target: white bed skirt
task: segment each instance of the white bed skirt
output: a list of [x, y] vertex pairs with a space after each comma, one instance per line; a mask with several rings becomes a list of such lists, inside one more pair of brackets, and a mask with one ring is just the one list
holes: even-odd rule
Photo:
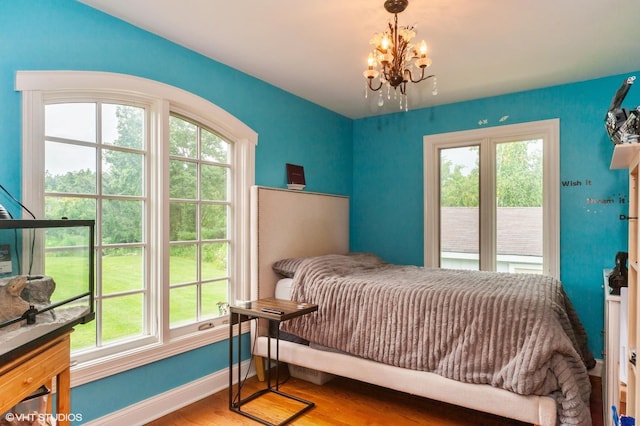
[[[523, 396], [505, 390], [482, 384], [469, 384], [448, 379], [433, 373], [411, 370], [392, 366], [340, 353], [320, 350], [287, 341], [280, 341], [280, 361], [337, 375], [428, 398], [537, 425], [556, 426], [556, 403], [551, 397]], [[253, 354], [267, 358], [267, 337], [259, 336]], [[274, 338], [271, 343], [271, 355], [274, 360], [276, 356], [276, 343]]]

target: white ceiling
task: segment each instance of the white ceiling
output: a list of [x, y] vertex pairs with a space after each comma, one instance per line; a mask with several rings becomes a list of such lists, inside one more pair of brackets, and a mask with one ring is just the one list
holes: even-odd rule
[[[399, 15], [399, 25], [417, 24], [417, 40], [426, 39], [433, 62], [430, 70], [437, 75], [438, 95], [432, 97], [430, 80], [409, 87], [409, 109], [445, 104], [640, 70], [640, 10], [637, 0], [411, 0], [407, 9]], [[384, 0], [79, 0], [84, 3], [246, 73], [303, 98], [351, 118], [357, 118], [399, 111], [397, 102], [387, 102], [383, 108], [377, 107], [377, 93], [365, 100], [364, 93], [365, 79], [362, 74], [370, 48], [369, 41], [374, 33], [383, 31], [390, 16], [383, 8]]]

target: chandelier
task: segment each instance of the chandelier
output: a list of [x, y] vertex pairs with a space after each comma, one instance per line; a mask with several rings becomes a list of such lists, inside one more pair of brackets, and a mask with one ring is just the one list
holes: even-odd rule
[[[386, 86], [387, 98], [391, 100], [391, 88], [394, 89], [394, 98], [398, 99], [398, 88], [400, 93], [399, 98], [400, 110], [408, 111], [407, 92], [407, 82], [417, 83], [433, 77], [433, 85], [432, 94], [437, 95], [436, 75], [425, 75], [425, 70], [431, 65], [432, 61], [427, 55], [427, 45], [423, 39], [417, 47], [410, 41], [417, 35], [413, 26], [404, 26], [398, 27], [398, 14], [405, 10], [408, 5], [408, 0], [385, 0], [384, 7], [388, 12], [394, 14], [394, 23], [389, 22], [387, 30], [381, 33], [376, 33], [369, 43], [376, 46], [368, 58], [368, 67], [363, 74], [367, 81], [364, 98], [368, 98], [368, 91], [380, 91], [378, 99], [378, 106], [384, 106], [384, 100], [382, 88]], [[417, 68], [412, 71], [412, 64]], [[373, 81], [378, 77], [377, 84]]]

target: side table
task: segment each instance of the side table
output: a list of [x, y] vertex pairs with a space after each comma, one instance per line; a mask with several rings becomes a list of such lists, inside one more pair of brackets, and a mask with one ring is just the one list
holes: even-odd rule
[[[246, 411], [242, 411], [242, 405], [270, 392], [303, 403], [304, 407], [276, 425], [284, 425], [314, 407], [314, 403], [280, 391], [279, 386], [279, 326], [281, 322], [313, 312], [318, 310], [318, 305], [271, 298], [261, 299], [236, 306], [230, 306], [229, 370], [229, 409], [263, 424], [271, 426], [277, 426]], [[271, 382], [271, 337], [268, 338], [267, 353], [267, 381], [266, 388], [258, 391], [243, 399], [241, 395], [242, 385], [241, 368], [241, 323], [254, 318], [262, 318], [276, 323], [275, 332], [276, 349], [275, 386]], [[238, 350], [237, 354], [238, 370], [237, 401], [234, 401], [233, 388], [233, 328], [234, 324], [238, 324]]]

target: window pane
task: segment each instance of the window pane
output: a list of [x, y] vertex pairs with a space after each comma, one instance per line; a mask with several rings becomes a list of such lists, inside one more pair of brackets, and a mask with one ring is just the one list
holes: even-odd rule
[[174, 325], [187, 322], [192, 322], [197, 320], [197, 287], [195, 285], [186, 287], [172, 288], [170, 291], [170, 321], [171, 325]]
[[56, 192], [80, 194], [95, 194], [97, 186], [96, 183], [96, 148], [46, 141], [45, 144], [45, 191], [50, 192]]
[[477, 146], [444, 149], [440, 150], [440, 266], [444, 268], [467, 269], [479, 270], [479, 243], [480, 239], [479, 230], [479, 150]]
[[[98, 103], [45, 105], [46, 140], [45, 145], [45, 218], [52, 219], [67, 217], [74, 219], [96, 219], [96, 234], [102, 238], [97, 242], [99, 260], [96, 264], [96, 321], [76, 327], [72, 340], [74, 350], [94, 347], [98, 344], [141, 335], [147, 328], [144, 322], [146, 287], [145, 281], [146, 249], [142, 247], [117, 248], [105, 246], [115, 244], [146, 244], [144, 233], [147, 203], [145, 199], [122, 199], [122, 197], [144, 197], [146, 165], [146, 110], [141, 107]], [[67, 235], [64, 242], [53, 232], [50, 238], [63, 245], [74, 245], [73, 235]], [[138, 292], [124, 296], [108, 297], [122, 292]], [[77, 141], [94, 143], [91, 147], [80, 145]], [[59, 259], [46, 259], [54, 267]], [[63, 270], [57, 274], [65, 274], [65, 265], [58, 265]], [[57, 193], [70, 195], [61, 198]], [[118, 199], [104, 197], [118, 195]]]
[[[230, 183], [229, 144], [217, 135], [198, 124], [172, 115], [170, 129], [171, 154], [169, 175], [170, 183], [169, 193], [170, 201], [170, 238], [171, 244], [170, 267], [170, 321], [172, 327], [220, 315], [218, 303], [226, 303], [229, 272], [228, 267], [229, 249], [228, 234], [230, 208], [228, 202], [228, 188]], [[188, 243], [176, 245], [175, 242]]]
[[144, 330], [143, 321], [144, 308], [143, 307], [143, 294], [130, 295], [104, 299], [102, 301], [102, 316], [103, 320], [102, 327], [102, 337], [103, 343], [108, 343], [113, 341], [142, 335]]
[[139, 243], [143, 241], [143, 213], [144, 205], [142, 201], [135, 200], [135, 201], [103, 199], [102, 206], [102, 240], [103, 244], [112, 244]]
[[197, 250], [195, 244], [190, 244], [188, 245], [172, 245], [170, 249], [170, 259], [169, 263], [170, 275], [170, 284], [186, 283], [191, 282], [195, 282], [197, 278], [197, 261], [196, 256]]
[[202, 279], [213, 279], [228, 276], [228, 267], [227, 263], [228, 255], [228, 243], [224, 242], [225, 243], [219, 243], [203, 244], [202, 249], [203, 254], [202, 265]]
[[191, 241], [197, 239], [197, 210], [195, 204], [178, 202], [170, 202], [170, 241]]
[[68, 219], [81, 220], [95, 220], [96, 216], [96, 199], [69, 197], [45, 196], [45, 219], [60, 219], [66, 216]]
[[169, 123], [170, 129], [170, 155], [192, 158], [197, 158], [197, 147], [198, 143], [197, 136], [197, 126], [180, 118], [171, 115]]
[[[46, 255], [46, 259], [57, 257], [73, 257], [80, 258], [84, 257], [87, 268], [89, 256], [88, 249], [89, 242], [88, 233], [81, 229], [67, 228], [50, 228], [45, 230], [46, 237], [45, 244], [47, 250]], [[84, 275], [78, 275], [80, 277], [89, 275], [85, 273]]]
[[144, 108], [130, 106], [109, 104], [102, 104], [102, 143], [115, 145], [125, 147], [140, 149], [144, 147]]
[[201, 144], [201, 160], [223, 163], [228, 163], [228, 157], [229, 147], [228, 143], [218, 136], [205, 129], [202, 129]]
[[170, 163], [170, 198], [191, 199], [196, 199], [197, 193], [197, 167], [195, 163], [185, 161], [171, 160]]
[[[87, 292], [88, 262], [88, 250], [86, 232], [83, 233], [84, 237], [81, 241], [68, 233], [53, 232], [51, 231], [58, 231], [53, 228], [46, 231], [46, 239], [47, 249], [45, 259], [45, 275], [52, 277], [55, 283], [55, 290], [51, 296], [51, 302], [54, 303], [69, 299], [83, 293]], [[71, 249], [57, 249], [53, 250], [52, 247], [67, 247], [77, 245], [78, 243], [85, 244], [85, 247], [79, 247]], [[69, 232], [69, 227], [64, 229]]]
[[64, 103], [62, 104], [50, 104], [45, 106], [45, 135], [49, 137], [54, 137], [87, 142], [96, 142], [96, 103]]
[[225, 201], [227, 194], [227, 168], [225, 167], [202, 165], [201, 198], [202, 200]]
[[71, 350], [74, 351], [84, 349], [92, 348], [96, 346], [96, 333], [97, 321], [94, 320], [85, 324], [80, 324], [73, 327], [73, 333], [71, 333]]
[[111, 294], [135, 290], [140, 290], [144, 288], [144, 261], [142, 248], [114, 248], [112, 249], [103, 249], [102, 262], [102, 294], [106, 295]]
[[206, 240], [217, 239], [223, 239], [227, 238], [227, 205], [201, 205], [201, 238]]
[[202, 311], [201, 316], [204, 318], [218, 316], [224, 314], [221, 305], [228, 302], [228, 280], [219, 281], [208, 283], [202, 285]]
[[543, 250], [543, 213], [542, 209], [543, 191], [542, 140], [520, 141], [496, 144], [496, 190], [497, 234], [496, 267], [498, 271], [513, 272], [542, 272]]
[[102, 186], [103, 194], [108, 195], [118, 195], [139, 196], [143, 195], [144, 155], [106, 149], [103, 150], [102, 167]]

